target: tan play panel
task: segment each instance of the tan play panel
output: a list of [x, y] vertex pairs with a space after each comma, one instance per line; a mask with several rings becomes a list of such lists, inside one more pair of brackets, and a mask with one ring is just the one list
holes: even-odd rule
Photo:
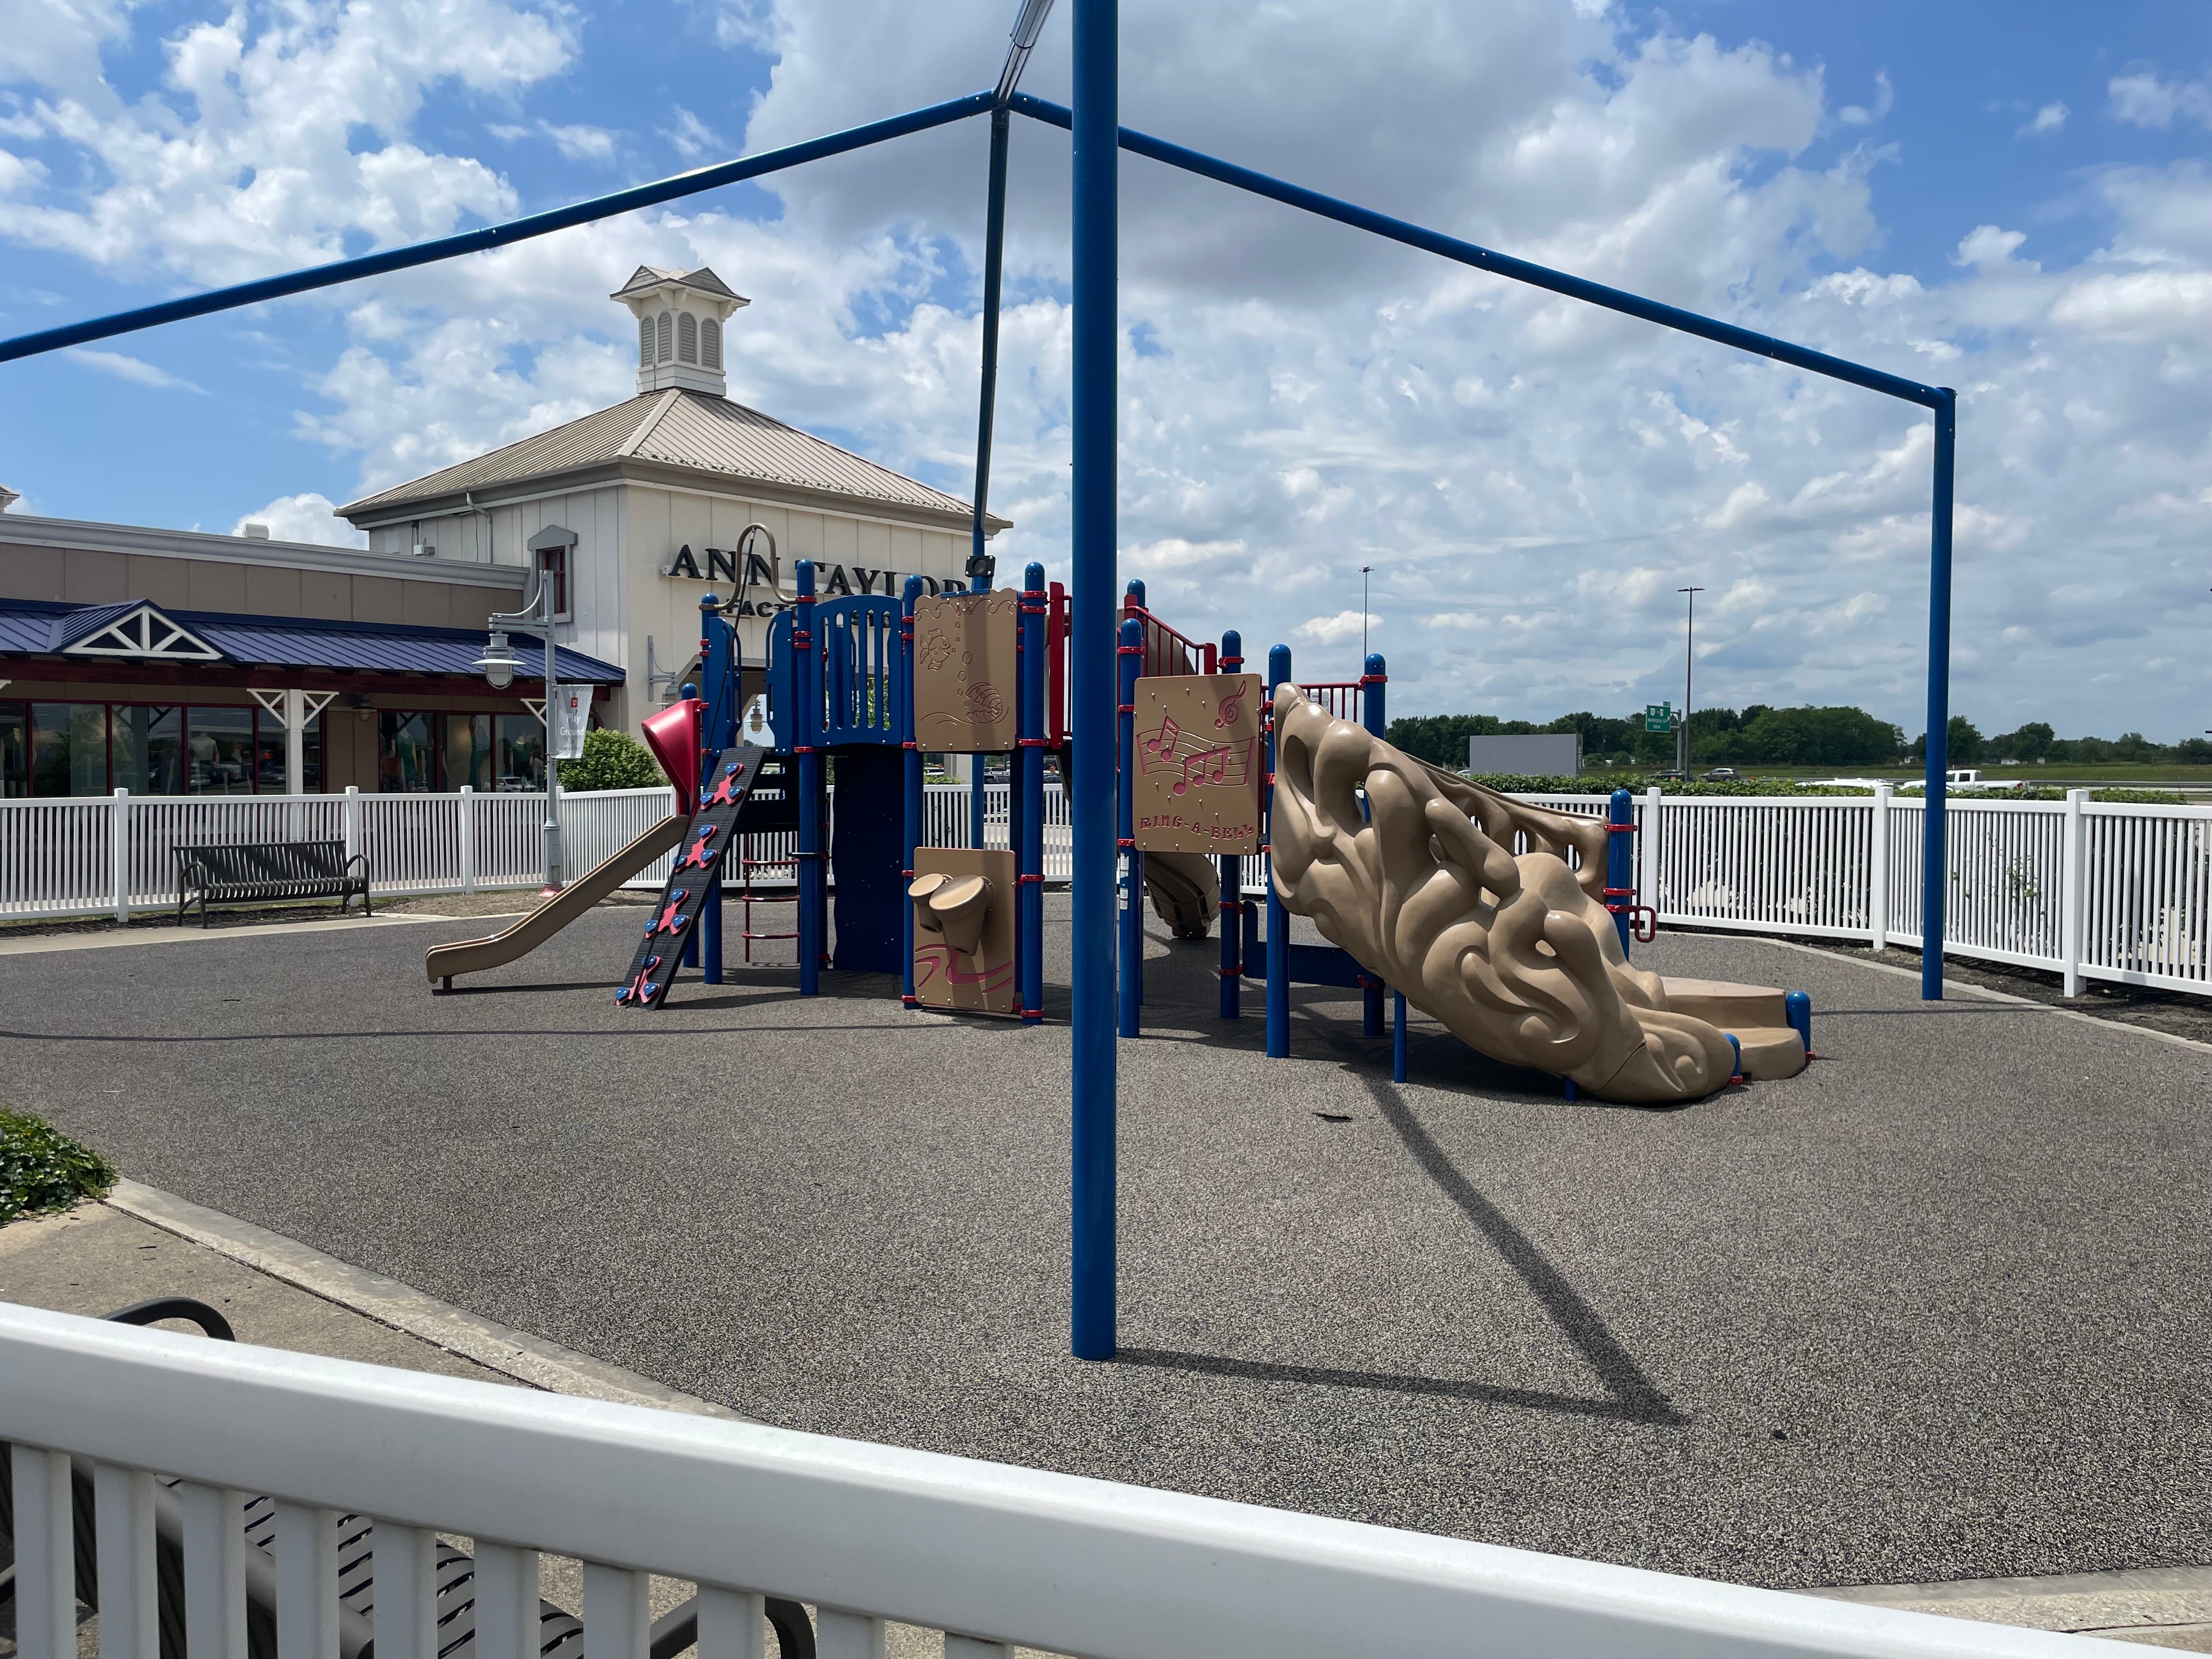
[[1264, 693], [1260, 675], [1146, 677], [1136, 682], [1134, 729], [1136, 759], [1133, 804], [1135, 846], [1140, 851], [1251, 855], [1260, 850], [1260, 799], [1265, 754], [1261, 734]]
[[933, 1008], [1000, 1014], [1019, 1013], [1016, 966], [1017, 860], [1011, 851], [918, 848], [907, 897], [914, 914], [914, 973], [917, 1002]]
[[1017, 747], [1017, 664], [1019, 595], [1005, 588], [979, 594], [952, 594], [920, 599], [915, 607], [915, 738], [923, 750], [959, 753], [1008, 751]]

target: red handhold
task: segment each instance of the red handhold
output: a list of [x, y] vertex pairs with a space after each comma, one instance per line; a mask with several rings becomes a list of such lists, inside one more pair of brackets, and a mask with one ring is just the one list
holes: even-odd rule
[[677, 866], [678, 870], [693, 867], [703, 870], [709, 868], [713, 861], [713, 855], [709, 853], [708, 845], [715, 833], [716, 826], [708, 824], [701, 827], [696, 840]]
[[634, 1000], [641, 1005], [650, 1000], [659, 988], [658, 981], [651, 981], [648, 976], [661, 963], [661, 957], [655, 955], [648, 957], [633, 981], [617, 993], [617, 1004], [627, 1004]]
[[739, 781], [745, 769], [744, 763], [732, 762], [726, 768], [725, 775], [714, 792], [702, 804], [706, 807], [734, 803], [738, 800]]

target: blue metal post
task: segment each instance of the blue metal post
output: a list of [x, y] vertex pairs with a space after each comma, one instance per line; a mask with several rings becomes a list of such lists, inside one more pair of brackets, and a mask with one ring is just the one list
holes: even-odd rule
[[1266, 1054], [1270, 1058], [1287, 1057], [1289, 1051], [1289, 924], [1287, 912], [1276, 890], [1272, 873], [1273, 798], [1278, 751], [1271, 708], [1278, 685], [1291, 678], [1291, 653], [1287, 645], [1275, 645], [1269, 652], [1266, 690], [1268, 702], [1265, 799], [1267, 852], [1262, 864], [1267, 887], [1266, 988]]
[[1074, 777], [1072, 916], [1072, 1346], [1076, 1358], [1109, 1359], [1115, 1350], [1115, 1159], [1116, 1070], [1115, 1005], [1115, 587], [1116, 558], [1118, 68], [1118, 0], [1074, 0], [1073, 26], [1072, 634], [1068, 669]]
[[924, 587], [920, 575], [908, 575], [902, 586], [901, 614], [900, 663], [897, 681], [897, 726], [902, 746], [902, 884], [900, 896], [902, 952], [902, 1002], [907, 1007], [917, 1006], [914, 973], [913, 911], [903, 890], [915, 878], [915, 849], [921, 842], [924, 789], [922, 758], [915, 736], [915, 608]]
[[1634, 900], [1633, 850], [1634, 843], [1634, 797], [1629, 790], [1620, 787], [1612, 793], [1609, 804], [1605, 903], [1613, 916], [1624, 957], [1631, 953], [1632, 925], [1632, 908]]
[[1785, 1021], [1800, 1036], [1802, 1044], [1808, 1060], [1814, 1057], [1811, 1028], [1812, 1011], [1809, 995], [1802, 991], [1790, 991], [1785, 996]]
[[968, 756], [971, 776], [970, 799], [970, 846], [978, 850], [987, 846], [987, 794], [988, 757], [979, 752]]
[[793, 744], [798, 759], [799, 802], [798, 858], [799, 890], [798, 941], [800, 995], [809, 998], [818, 994], [820, 961], [826, 930], [826, 888], [822, 839], [822, 763], [817, 745], [823, 711], [822, 653], [814, 630], [816, 565], [804, 558], [796, 566], [796, 600], [792, 635], [794, 691], [798, 707]]
[[1018, 859], [1018, 954], [1023, 1024], [1038, 1024], [1042, 1018], [1042, 843], [1047, 664], [1045, 574], [1042, 563], [1033, 562], [1026, 567], [1020, 620], [1021, 668], [1018, 693], [1019, 830]]
[[[699, 789], [702, 791], [711, 785], [710, 770], [715, 756], [735, 741], [741, 665], [734, 629], [716, 610], [719, 600], [710, 592], [701, 599], [702, 678], [708, 689], [702, 723]], [[709, 883], [696, 933], [701, 952], [703, 981], [715, 986], [724, 982], [723, 877], [719, 869]]]
[[1143, 625], [1136, 617], [1125, 616], [1121, 626], [1118, 650], [1118, 836], [1121, 853], [1119, 986], [1119, 1036], [1131, 1039], [1141, 1035], [1144, 878], [1143, 855], [1134, 846], [1133, 787], [1135, 773], [1134, 708], [1135, 687], [1143, 658]]
[[1402, 993], [1394, 993], [1393, 1023], [1393, 1081], [1402, 1084], [1407, 1080], [1407, 1000]]
[[[1380, 653], [1369, 653], [1364, 659], [1361, 684], [1361, 711], [1363, 728], [1378, 738], [1385, 737], [1387, 728], [1385, 718], [1387, 678], [1384, 659]], [[1384, 988], [1379, 981], [1363, 988], [1363, 1036], [1380, 1036], [1383, 1030]]]
[[[1221, 857], [1218, 926], [1220, 933], [1219, 1017], [1224, 1020], [1241, 1018], [1242, 949], [1242, 856], [1231, 854]], [[1243, 672], [1240, 631], [1230, 629], [1222, 635], [1218, 667], [1223, 675]]]
[[1951, 388], [1939, 388], [1942, 400], [1936, 407], [1930, 575], [1923, 854], [1922, 996], [1925, 1001], [1942, 1000], [1942, 964], [1948, 884], [1945, 799], [1947, 782], [1956, 394]]

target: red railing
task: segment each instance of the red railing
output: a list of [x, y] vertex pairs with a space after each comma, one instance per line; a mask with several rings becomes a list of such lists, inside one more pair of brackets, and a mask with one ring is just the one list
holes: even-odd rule
[[[1139, 671], [1141, 676], [1211, 674], [1218, 672], [1218, 645], [1194, 640], [1134, 603], [1125, 603], [1121, 614], [1125, 618], [1133, 617], [1142, 624], [1145, 653]], [[1071, 606], [1063, 584], [1048, 583], [1047, 613], [1047, 718], [1049, 743], [1055, 749], [1066, 746], [1070, 728], [1067, 672]]]
[[1136, 603], [1125, 601], [1122, 611], [1125, 619], [1133, 617], [1142, 624], [1144, 653], [1139, 677], [1207, 674], [1215, 673], [1218, 647], [1211, 642], [1202, 643], [1185, 635]]

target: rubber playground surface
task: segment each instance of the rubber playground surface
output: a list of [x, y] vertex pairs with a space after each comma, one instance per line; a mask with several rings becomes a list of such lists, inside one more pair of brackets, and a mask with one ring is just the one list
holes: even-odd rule
[[[1403, 1088], [1346, 993], [1298, 991], [1293, 1060], [1262, 1058], [1256, 986], [1237, 1026], [1214, 1018], [1216, 946], [1151, 942], [1146, 1039], [1121, 1046], [1121, 1359], [1088, 1365], [1066, 1355], [1066, 1033], [902, 1012], [891, 981], [826, 974], [823, 999], [801, 1002], [789, 969], [755, 969], [718, 988], [684, 980], [659, 1012], [625, 1013], [611, 1000], [639, 912], [602, 908], [532, 957], [432, 998], [420, 969], [425, 946], [489, 930], [470, 921], [0, 958], [2, 1098], [52, 1116], [137, 1178], [769, 1422], [1785, 1588], [1922, 1582], [2212, 1562], [2212, 1052], [2034, 1006], [1965, 997], [1927, 1008], [1907, 978], [1755, 940], [1670, 936], [1637, 957], [1665, 971], [1806, 988], [1821, 1059], [1804, 1075], [1667, 1112], [1564, 1100], [1548, 1079], [1496, 1066], [1419, 1024]], [[1065, 897], [1048, 896], [1048, 987], [1066, 983]]]

